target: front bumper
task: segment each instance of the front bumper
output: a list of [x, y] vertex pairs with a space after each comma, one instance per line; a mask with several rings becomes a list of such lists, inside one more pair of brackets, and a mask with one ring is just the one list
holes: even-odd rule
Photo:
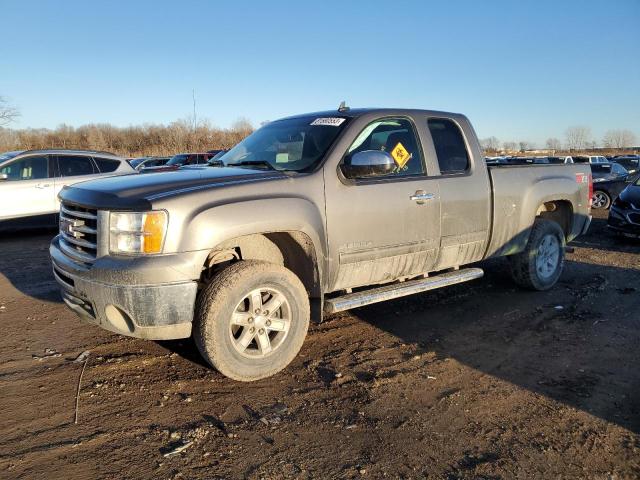
[[[61, 251], [56, 237], [51, 244], [50, 251], [55, 279], [60, 286], [65, 304], [85, 321], [116, 333], [134, 337], [159, 340], [185, 338], [190, 336], [198, 284], [194, 281], [181, 281], [170, 283], [148, 283], [149, 272], [131, 270], [127, 279], [120, 276], [126, 283], [109, 282], [102, 279], [98, 280], [95, 265], [89, 269], [82, 269], [67, 258]], [[148, 282], [140, 282], [140, 278]]]

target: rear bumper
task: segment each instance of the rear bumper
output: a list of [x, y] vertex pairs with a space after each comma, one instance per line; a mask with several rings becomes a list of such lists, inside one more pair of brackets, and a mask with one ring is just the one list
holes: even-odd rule
[[[184, 281], [173, 283], [140, 284], [131, 278], [130, 284], [118, 284], [87, 278], [86, 271], [72, 268], [60, 250], [55, 238], [50, 247], [54, 276], [60, 287], [64, 303], [83, 320], [113, 332], [134, 337], [159, 340], [185, 338], [191, 335], [192, 322], [198, 283], [194, 281]], [[131, 277], [149, 276], [132, 270]]]

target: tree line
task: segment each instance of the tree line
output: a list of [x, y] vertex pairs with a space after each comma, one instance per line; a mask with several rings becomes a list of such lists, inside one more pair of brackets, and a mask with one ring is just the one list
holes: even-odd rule
[[174, 122], [168, 125], [148, 125], [124, 127], [116, 127], [109, 124], [95, 124], [85, 125], [75, 128], [64, 124], [54, 129], [12, 129], [0, 127], [0, 151], [55, 148], [101, 150], [115, 153], [127, 157], [155, 155], [159, 156], [170, 155], [181, 152], [202, 152], [214, 149], [229, 149], [253, 131], [251, 123], [244, 119], [239, 119], [227, 130], [210, 125], [207, 121], [199, 122], [195, 127], [189, 119]]
[[[552, 137], [547, 139], [543, 147], [544, 149], [560, 153], [578, 151], [586, 151], [598, 149], [606, 149], [613, 152], [627, 150], [638, 149], [637, 137], [632, 131], [625, 129], [607, 130], [600, 142], [596, 140], [588, 126], [571, 126], [565, 132], [564, 142], [558, 138]], [[509, 141], [501, 142], [497, 137], [493, 136], [479, 140], [484, 151], [489, 154], [524, 152], [535, 149], [536, 145], [528, 141]]]

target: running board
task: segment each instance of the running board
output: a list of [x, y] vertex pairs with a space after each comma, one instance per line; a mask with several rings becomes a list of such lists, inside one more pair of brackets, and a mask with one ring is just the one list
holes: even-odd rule
[[387, 300], [414, 294], [468, 281], [482, 277], [484, 273], [482, 269], [478, 268], [468, 268], [440, 274], [432, 277], [419, 279], [387, 285], [358, 292], [348, 294], [335, 298], [325, 299], [324, 306], [324, 312], [329, 314], [351, 309]]

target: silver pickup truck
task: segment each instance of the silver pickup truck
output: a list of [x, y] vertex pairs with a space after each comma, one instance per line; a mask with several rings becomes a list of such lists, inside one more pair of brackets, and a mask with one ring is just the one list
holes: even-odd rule
[[464, 115], [422, 110], [342, 108], [332, 111], [288, 117], [263, 126], [224, 155], [216, 166], [154, 174], [109, 178], [69, 186], [61, 192], [60, 232], [49, 247], [54, 271], [66, 304], [84, 319], [113, 332], [148, 339], [174, 339], [192, 336], [205, 359], [223, 374], [237, 380], [250, 381], [273, 375], [291, 362], [303, 345], [310, 319], [320, 319], [323, 315], [482, 277], [482, 268], [465, 266], [490, 257], [507, 256], [516, 284], [539, 291], [552, 287], [562, 273], [565, 244], [586, 231], [590, 223], [591, 173], [587, 164], [487, 167], [472, 126]]

